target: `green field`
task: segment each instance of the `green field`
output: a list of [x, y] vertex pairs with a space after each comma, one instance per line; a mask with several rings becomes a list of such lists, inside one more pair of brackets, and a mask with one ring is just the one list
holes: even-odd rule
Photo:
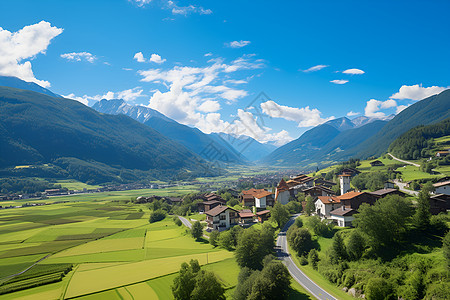
[[58, 180], [57, 179], [56, 184], [60, 184], [62, 188], [66, 188], [70, 190], [75, 190], [92, 189], [96, 189], [101, 187], [102, 186], [95, 185], [91, 185], [72, 179], [69, 179], [65, 180]]

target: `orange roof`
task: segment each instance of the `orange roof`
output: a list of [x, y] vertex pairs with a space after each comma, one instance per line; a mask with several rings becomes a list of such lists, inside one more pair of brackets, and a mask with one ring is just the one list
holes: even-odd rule
[[277, 187], [277, 190], [289, 190], [289, 187], [283, 178], [282, 178], [279, 183]]
[[257, 189], [253, 188], [248, 190], [243, 190], [242, 193], [244, 195], [250, 195], [254, 197], [258, 194], [260, 193], [267, 192], [265, 189]]
[[340, 199], [337, 197], [322, 196], [318, 196], [318, 198], [321, 202], [325, 204], [329, 204], [340, 203]]
[[270, 215], [270, 210], [265, 210], [255, 213], [259, 216], [264, 215], [269, 213]]
[[362, 194], [363, 194], [363, 192], [359, 192], [352, 191], [348, 192], [340, 196], [337, 197], [341, 200], [347, 200], [352, 199]]
[[255, 195], [255, 197], [260, 199], [261, 198], [271, 195], [272, 195], [272, 192], [266, 191], [259, 193]]

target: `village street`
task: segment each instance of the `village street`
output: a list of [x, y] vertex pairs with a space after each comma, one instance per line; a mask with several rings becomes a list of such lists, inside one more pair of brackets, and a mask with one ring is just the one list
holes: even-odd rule
[[295, 214], [287, 223], [283, 228], [278, 235], [276, 246], [277, 246], [277, 257], [285, 264], [289, 271], [292, 277], [302, 286], [316, 298], [322, 300], [327, 300], [336, 299], [320, 287], [309, 278], [296, 266], [291, 257], [288, 250], [286, 233], [289, 228], [300, 214]]

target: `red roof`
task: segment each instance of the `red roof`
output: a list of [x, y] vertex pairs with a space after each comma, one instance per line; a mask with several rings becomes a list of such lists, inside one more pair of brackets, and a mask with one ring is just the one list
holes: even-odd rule
[[248, 190], [243, 190], [242, 192], [243, 196], [247, 195], [251, 195], [251, 196], [255, 197], [255, 195], [256, 195], [263, 192], [268, 192], [264, 189], [257, 189], [253, 188]]
[[340, 203], [340, 199], [338, 197], [322, 196], [318, 196], [318, 199], [324, 204], [329, 204]]
[[251, 212], [239, 212], [240, 219], [241, 218], [249, 218], [254, 217], [254, 214]]
[[351, 191], [349, 192], [348, 192], [340, 196], [337, 197], [341, 200], [347, 200], [352, 199], [364, 193], [362, 192]]
[[260, 216], [268, 214], [270, 214], [270, 210], [262, 210], [264, 211], [257, 212], [256, 215]]
[[271, 193], [273, 192], [265, 191], [260, 193], [259, 193], [254, 196], [257, 198], [261, 198], [266, 197], [273, 194]]

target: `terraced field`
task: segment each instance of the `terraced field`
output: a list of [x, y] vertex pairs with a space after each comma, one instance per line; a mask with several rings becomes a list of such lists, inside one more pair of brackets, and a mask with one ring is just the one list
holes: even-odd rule
[[[16, 289], [48, 282], [47, 284], [0, 295], [0, 299], [60, 299], [65, 298], [96, 299], [172, 299], [170, 286], [182, 262], [197, 259], [207, 269], [213, 270], [227, 288], [227, 293], [231, 293], [236, 283], [239, 270], [231, 252], [213, 247], [208, 244], [196, 242], [186, 234], [185, 228], [176, 226], [170, 218], [153, 224], [148, 223], [149, 211], [143, 206], [132, 207], [114, 202], [105, 201], [73, 202], [34, 207], [0, 210], [0, 294], [8, 289]], [[72, 266], [73, 270], [61, 278]], [[143, 208], [143, 212], [139, 212], [138, 208]]]

